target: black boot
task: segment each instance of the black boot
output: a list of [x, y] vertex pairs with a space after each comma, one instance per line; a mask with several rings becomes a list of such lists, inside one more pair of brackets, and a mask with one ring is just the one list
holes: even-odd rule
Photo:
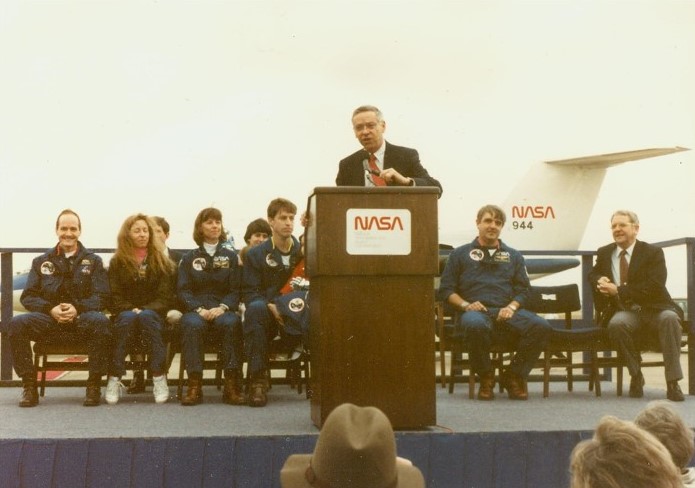
[[23, 381], [23, 389], [21, 397], [19, 404], [20, 407], [33, 407], [39, 404], [39, 396], [37, 387], [35, 381]]
[[684, 401], [684, 396], [678, 384], [678, 381], [674, 380], [675, 381], [667, 381], [667, 399], [676, 402], [680, 402]]
[[101, 395], [100, 390], [101, 380], [97, 381], [88, 381], [86, 391], [86, 395], [82, 405], [89, 407], [94, 406], [99, 406], [101, 402]]

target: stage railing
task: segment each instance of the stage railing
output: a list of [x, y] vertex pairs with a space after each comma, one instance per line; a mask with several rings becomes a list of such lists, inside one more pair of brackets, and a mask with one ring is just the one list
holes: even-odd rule
[[[687, 283], [686, 301], [687, 305], [686, 320], [688, 327], [688, 391], [690, 395], [695, 395], [695, 347], [690, 347], [695, 337], [694, 324], [695, 320], [695, 238], [688, 237], [652, 243], [663, 248], [685, 247], [685, 268]], [[15, 254], [41, 254], [47, 250], [44, 248], [0, 248], [0, 330], [4, 330], [13, 314], [13, 260]], [[579, 285], [581, 290], [582, 306], [581, 318], [574, 322], [580, 325], [589, 325], [593, 319], [593, 297], [592, 292], [586, 284], [584, 279], [592, 268], [596, 251], [558, 251], [528, 250], [521, 252], [527, 256], [576, 256], [580, 258], [581, 264], [581, 277]], [[12, 383], [12, 361], [9, 342], [3, 333], [0, 337], [0, 386], [6, 386]], [[115, 249], [98, 248], [91, 251], [101, 254], [112, 254]]]

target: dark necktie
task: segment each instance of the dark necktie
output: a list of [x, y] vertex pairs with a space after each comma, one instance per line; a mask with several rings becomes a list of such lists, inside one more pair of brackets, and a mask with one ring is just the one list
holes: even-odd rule
[[377, 186], [386, 186], [385, 180], [377, 175], [381, 172], [376, 164], [376, 159], [375, 155], [370, 153], [368, 161], [369, 166], [370, 170], [374, 172], [371, 175], [372, 182]]
[[619, 267], [620, 277], [620, 281], [619, 285], [621, 286], [626, 284], [628, 279], [628, 275], [629, 265], [626, 256], [627, 252], [626, 250], [622, 250], [619, 255], [620, 257]]

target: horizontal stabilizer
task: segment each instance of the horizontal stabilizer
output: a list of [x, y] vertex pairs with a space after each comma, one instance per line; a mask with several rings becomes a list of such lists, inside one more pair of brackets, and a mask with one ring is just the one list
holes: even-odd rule
[[546, 161], [547, 164], [562, 166], [572, 166], [583, 167], [591, 169], [605, 169], [626, 162], [643, 159], [661, 156], [683, 151], [690, 150], [688, 148], [677, 146], [676, 147], [658, 148], [654, 148], [613, 153], [550, 161]]

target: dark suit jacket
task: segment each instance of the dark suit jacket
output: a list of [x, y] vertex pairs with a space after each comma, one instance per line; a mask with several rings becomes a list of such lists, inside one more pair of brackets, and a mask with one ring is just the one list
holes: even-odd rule
[[[385, 141], [386, 146], [384, 156], [384, 169], [389, 168], [393, 168], [404, 176], [412, 178], [415, 182], [416, 186], [435, 186], [439, 188], [441, 196], [442, 189], [441, 184], [435, 179], [430, 176], [427, 171], [420, 163], [418, 152], [414, 149], [392, 145]], [[366, 150], [362, 149], [340, 161], [338, 174], [336, 178], [336, 186], [364, 186], [364, 167], [363, 163], [369, 156]]]
[[596, 291], [598, 279], [603, 276], [607, 277], [614, 283], [618, 282], [612, 274], [612, 254], [618, 245], [614, 243], [601, 247], [597, 252], [597, 261], [588, 276], [588, 282], [594, 292], [596, 309], [599, 315], [598, 320], [599, 324], [605, 325], [616, 311], [621, 309], [634, 310], [645, 308], [656, 310], [675, 310], [683, 320], [683, 310], [673, 301], [666, 287], [667, 272], [664, 253], [661, 248], [638, 240], [635, 245], [629, 266], [627, 284], [618, 287], [618, 298], [608, 298]]

